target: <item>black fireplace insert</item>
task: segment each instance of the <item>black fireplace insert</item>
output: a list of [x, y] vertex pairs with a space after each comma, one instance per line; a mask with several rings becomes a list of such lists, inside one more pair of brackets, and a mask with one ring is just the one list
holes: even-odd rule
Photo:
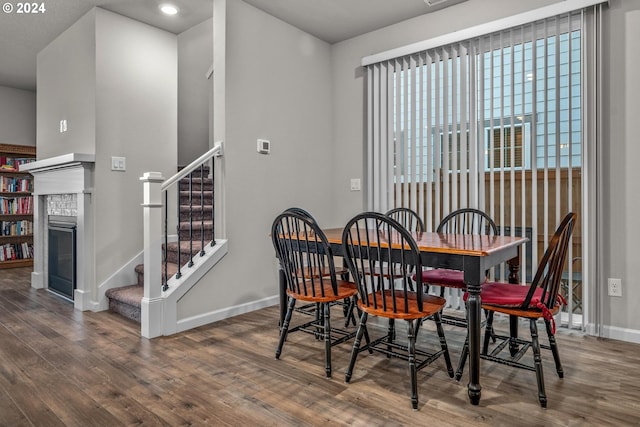
[[74, 291], [76, 287], [76, 224], [72, 223], [56, 222], [49, 222], [48, 229], [48, 276], [49, 282], [48, 286], [49, 290], [66, 298], [72, 300], [74, 299]]

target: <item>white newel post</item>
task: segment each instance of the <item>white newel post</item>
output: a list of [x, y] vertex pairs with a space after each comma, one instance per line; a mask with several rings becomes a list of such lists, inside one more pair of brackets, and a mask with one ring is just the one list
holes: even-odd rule
[[161, 284], [162, 280], [161, 274], [162, 252], [162, 211], [161, 188], [164, 178], [160, 172], [146, 172], [140, 179], [143, 183], [143, 196], [144, 246], [144, 294], [141, 304], [141, 336], [151, 338], [162, 335], [163, 319], [163, 304]]

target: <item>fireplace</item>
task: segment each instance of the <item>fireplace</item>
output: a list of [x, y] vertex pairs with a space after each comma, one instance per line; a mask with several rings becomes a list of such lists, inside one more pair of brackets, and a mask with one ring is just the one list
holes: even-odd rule
[[[93, 251], [92, 197], [95, 156], [91, 154], [70, 153], [33, 162], [20, 169], [32, 173], [34, 177], [34, 270], [32, 274], [32, 287], [38, 289], [48, 289], [72, 301], [77, 310], [99, 310], [98, 291], [94, 274], [95, 261]], [[65, 261], [57, 266], [58, 261]]]
[[69, 218], [74, 220], [74, 222], [67, 221], [61, 222], [50, 219], [48, 226], [48, 290], [70, 300], [74, 300], [74, 292], [76, 288], [76, 227], [75, 218]]

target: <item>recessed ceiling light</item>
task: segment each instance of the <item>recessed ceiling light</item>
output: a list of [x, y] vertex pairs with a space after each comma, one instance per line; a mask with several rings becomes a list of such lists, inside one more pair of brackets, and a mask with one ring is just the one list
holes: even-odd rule
[[168, 15], [174, 15], [178, 13], [178, 11], [177, 7], [167, 4], [165, 4], [160, 6], [160, 10], [164, 13]]

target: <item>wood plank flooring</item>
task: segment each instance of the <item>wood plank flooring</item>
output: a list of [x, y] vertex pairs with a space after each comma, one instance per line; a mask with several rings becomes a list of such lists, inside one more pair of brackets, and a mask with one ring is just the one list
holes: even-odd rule
[[[77, 312], [71, 304], [45, 291], [30, 289], [30, 268], [0, 271], [0, 426], [119, 426], [123, 425], [308, 426], [352, 425], [357, 426], [479, 426], [565, 426], [640, 425], [640, 345], [589, 337], [573, 331], [560, 330], [557, 335], [566, 378], [558, 379], [550, 352], [543, 353], [549, 408], [543, 409], [538, 405], [535, 373], [482, 361], [482, 400], [478, 407], [468, 404], [465, 375], [459, 383], [447, 377], [442, 359], [419, 372], [419, 411], [410, 410], [408, 369], [403, 361], [378, 355], [361, 354], [350, 385], [343, 382], [351, 343], [333, 348], [333, 379], [324, 378], [323, 346], [307, 334], [291, 334], [278, 361], [274, 357], [277, 338], [277, 307], [268, 308], [169, 337], [149, 340], [139, 337], [139, 325], [111, 313]], [[464, 336], [460, 329], [445, 330], [455, 365]], [[438, 347], [431, 325], [421, 332], [421, 343]], [[335, 322], [341, 317], [336, 311]]]

